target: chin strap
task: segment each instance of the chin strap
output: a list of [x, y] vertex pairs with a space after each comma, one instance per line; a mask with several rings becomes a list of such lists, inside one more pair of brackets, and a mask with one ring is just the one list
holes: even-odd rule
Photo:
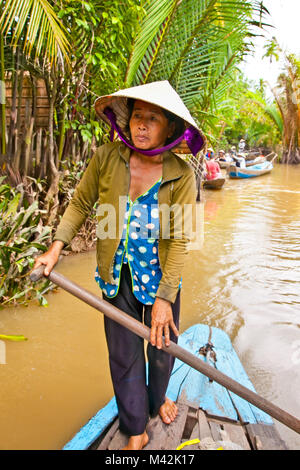
[[185, 139], [189, 148], [194, 156], [196, 156], [203, 146], [204, 140], [199, 131], [195, 127], [191, 126], [185, 130], [181, 136], [171, 143], [163, 147], [158, 149], [148, 150], [142, 150], [137, 148], [131, 144], [125, 136], [116, 122], [116, 117], [114, 111], [108, 107], [104, 109], [104, 113], [108, 118], [111, 124], [110, 140], [113, 141], [114, 130], [116, 131], [119, 137], [124, 143], [129, 148], [147, 156], [154, 156], [160, 154], [177, 146], [181, 141]]

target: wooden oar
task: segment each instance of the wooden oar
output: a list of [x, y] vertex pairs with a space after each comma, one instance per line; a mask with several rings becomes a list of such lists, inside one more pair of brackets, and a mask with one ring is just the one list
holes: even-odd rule
[[[168, 353], [179, 359], [242, 398], [246, 400], [298, 433], [300, 434], [300, 420], [270, 402], [237, 382], [203, 361], [188, 351], [171, 341], [168, 347], [163, 344], [162, 349]], [[73, 282], [68, 279], [54, 270], [50, 274], [47, 278], [55, 284], [91, 306], [98, 310], [111, 319], [117, 322], [131, 331], [149, 342], [150, 340], [150, 328], [130, 316], [121, 310], [113, 306], [109, 303]], [[40, 266], [30, 274], [31, 281], [37, 281], [43, 277], [44, 266]]]

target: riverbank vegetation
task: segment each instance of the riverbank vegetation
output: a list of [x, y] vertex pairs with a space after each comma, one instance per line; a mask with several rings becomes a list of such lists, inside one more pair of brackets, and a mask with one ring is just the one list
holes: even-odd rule
[[[46, 283], [36, 286], [30, 285], [27, 274], [33, 263], [33, 257], [50, 243], [52, 235], [95, 148], [108, 140], [108, 128], [97, 120], [93, 106], [96, 97], [122, 88], [167, 78], [181, 96], [215, 147], [234, 145], [239, 138], [247, 136], [250, 145], [272, 147], [282, 144], [289, 152], [282, 160], [287, 163], [297, 162], [291, 156], [291, 147], [299, 153], [299, 121], [290, 136], [283, 111], [291, 108], [286, 93], [279, 90], [273, 104], [266, 101], [263, 83], [259, 89], [249, 91], [249, 85], [238, 69], [239, 64], [251, 50], [253, 35], [262, 34], [267, 25], [268, 13], [260, 0], [165, 0], [81, 1], [73, 0], [20, 2], [16, 0], [0, 0], [0, 29], [1, 83], [1, 118], [0, 131], [1, 147], [0, 160], [1, 184], [0, 197], [1, 217], [0, 296], [2, 304], [25, 302], [34, 297], [45, 303], [44, 293], [50, 286]], [[93, 214], [71, 246], [76, 252], [93, 246], [95, 236]], [[299, 76], [299, 67], [291, 80], [293, 85]]]

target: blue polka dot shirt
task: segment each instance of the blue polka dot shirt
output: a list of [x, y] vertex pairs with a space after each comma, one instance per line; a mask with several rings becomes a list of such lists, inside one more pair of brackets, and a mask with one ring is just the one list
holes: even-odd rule
[[[117, 296], [119, 288], [122, 263], [128, 263], [131, 273], [133, 292], [136, 298], [142, 303], [146, 305], [150, 305], [154, 303], [157, 291], [162, 274], [159, 264], [158, 252], [159, 226], [158, 192], [161, 181], [161, 177], [151, 188], [132, 202], [128, 195], [122, 236], [116, 253], [113, 271], [113, 283], [108, 283], [102, 280], [99, 274], [97, 266], [95, 275], [95, 279], [106, 296], [110, 298]], [[181, 287], [181, 281], [179, 287]]]

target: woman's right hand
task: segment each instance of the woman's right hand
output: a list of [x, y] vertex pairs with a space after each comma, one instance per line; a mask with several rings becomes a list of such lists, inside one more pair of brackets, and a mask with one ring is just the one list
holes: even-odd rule
[[42, 265], [45, 265], [44, 274], [46, 276], [48, 276], [58, 261], [59, 259], [60, 254], [64, 245], [65, 244], [61, 241], [58, 240], [53, 242], [48, 251], [44, 253], [36, 258], [35, 263], [33, 269], [36, 269]]

